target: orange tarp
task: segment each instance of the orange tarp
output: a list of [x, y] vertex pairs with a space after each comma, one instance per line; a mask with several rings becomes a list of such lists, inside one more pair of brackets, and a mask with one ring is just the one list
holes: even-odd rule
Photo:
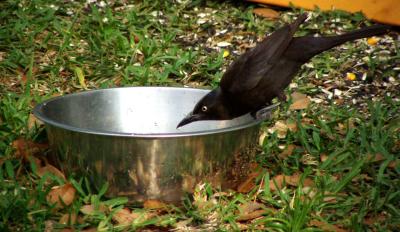
[[400, 25], [400, 0], [333, 0], [269, 0], [250, 0], [248, 1], [282, 6], [289, 6], [291, 2], [294, 6], [309, 9], [315, 9], [315, 7], [319, 7], [322, 10], [327, 10], [338, 9], [354, 13], [359, 11], [363, 12], [366, 17], [373, 20], [383, 23], [389, 24]]

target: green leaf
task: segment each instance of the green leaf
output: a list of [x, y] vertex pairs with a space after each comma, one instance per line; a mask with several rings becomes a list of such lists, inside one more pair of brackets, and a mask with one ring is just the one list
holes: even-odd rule
[[83, 196], [86, 196], [86, 194], [83, 190], [81, 186], [81, 184], [80, 184], [73, 179], [70, 179], [71, 184], [72, 184], [77, 191]]
[[319, 151], [321, 150], [320, 145], [320, 138], [319, 134], [315, 131], [314, 130], [312, 134], [313, 140], [313, 141], [315, 145]]
[[104, 185], [103, 183], [103, 185], [99, 191], [98, 194], [99, 198], [100, 197], [104, 195], [108, 189], [109, 185], [107, 181]]
[[10, 178], [15, 179], [14, 167], [11, 161], [10, 160], [6, 160], [5, 162], [5, 166], [7, 174]]

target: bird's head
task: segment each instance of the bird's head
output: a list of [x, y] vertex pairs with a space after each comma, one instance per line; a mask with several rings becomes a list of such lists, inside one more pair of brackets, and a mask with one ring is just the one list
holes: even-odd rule
[[206, 120], [219, 120], [230, 119], [232, 118], [230, 112], [228, 103], [225, 99], [220, 88], [218, 87], [203, 97], [195, 106], [192, 112], [187, 115], [178, 125], [177, 128], [178, 128], [195, 121]]

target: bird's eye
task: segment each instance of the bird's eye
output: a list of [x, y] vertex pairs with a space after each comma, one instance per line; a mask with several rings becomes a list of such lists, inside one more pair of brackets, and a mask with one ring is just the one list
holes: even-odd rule
[[208, 110], [207, 106], [202, 106], [202, 111], [205, 112]]

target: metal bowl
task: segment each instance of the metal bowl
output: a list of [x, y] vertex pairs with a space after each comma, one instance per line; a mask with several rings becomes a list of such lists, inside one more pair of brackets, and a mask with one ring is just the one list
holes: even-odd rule
[[209, 182], [216, 187], [235, 188], [249, 169], [249, 164], [253, 156], [261, 121], [266, 117], [255, 119], [248, 114], [233, 120], [195, 122], [176, 130], [177, 123], [191, 111], [199, 99], [210, 91], [205, 90], [186, 88], [158, 87], [130, 87], [97, 90], [77, 93], [54, 98], [37, 105], [34, 110], [35, 116], [44, 122], [54, 157], [62, 170], [70, 175], [87, 176], [97, 188], [108, 181], [109, 185], [107, 196], [127, 196], [131, 201], [142, 202], [148, 199], [156, 199], [173, 203], [180, 202], [185, 192], [192, 192], [198, 182]]

